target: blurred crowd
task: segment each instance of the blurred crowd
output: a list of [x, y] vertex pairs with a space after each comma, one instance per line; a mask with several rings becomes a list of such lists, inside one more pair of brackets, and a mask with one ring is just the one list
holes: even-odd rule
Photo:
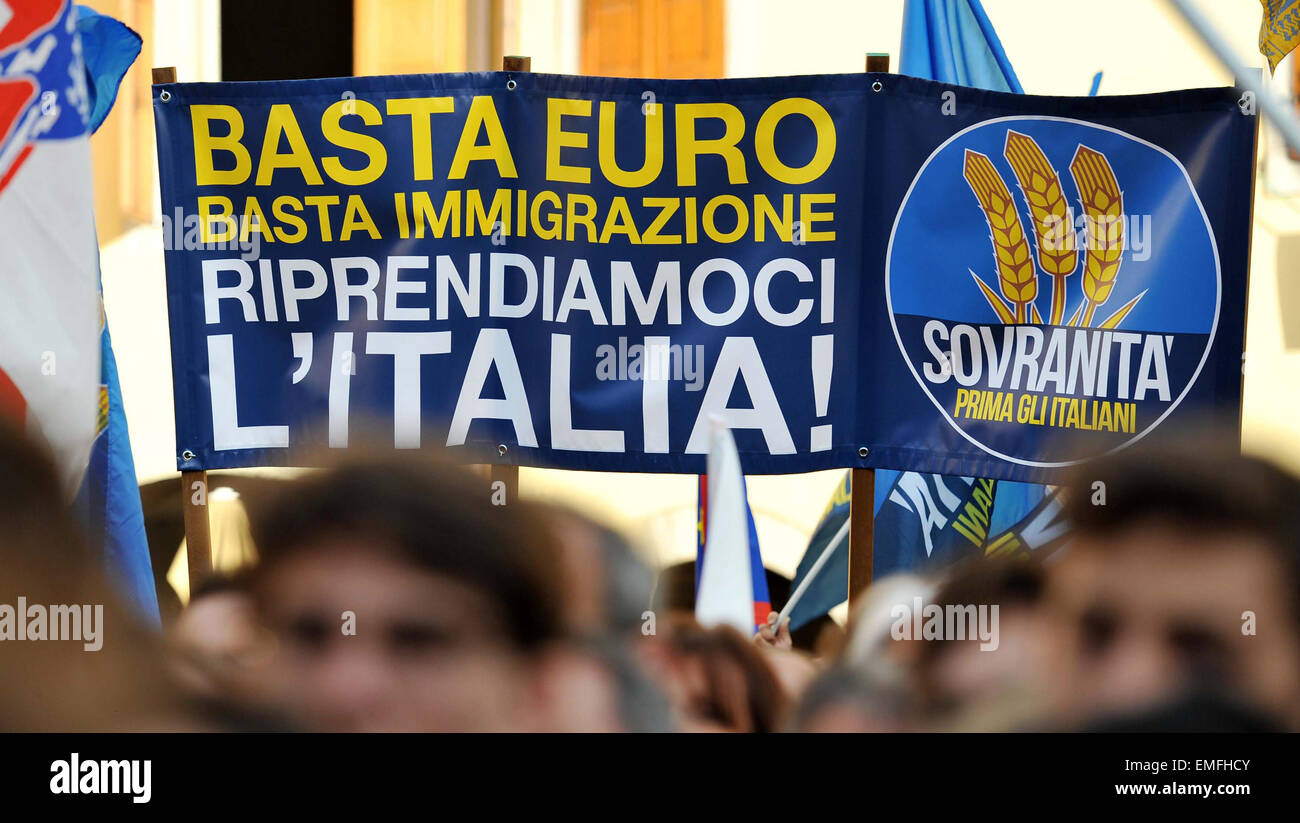
[[[461, 731], [591, 732], [730, 731], [734, 732], [1300, 730], [1300, 481], [1270, 462], [1208, 447], [1129, 450], [1088, 463], [1069, 483], [1064, 500], [1073, 537], [1052, 557], [970, 558], [942, 570], [881, 578], [853, 600], [846, 631], [810, 650], [793, 647], [787, 625], [770, 624], [751, 636], [726, 627], [706, 627], [657, 599], [656, 574], [621, 535], [573, 511], [512, 500], [495, 506], [488, 477], [428, 455], [352, 457], [289, 482], [280, 494], [248, 502], [257, 561], [232, 574], [212, 574], [190, 593], [187, 607], [160, 632], [145, 626], [120, 602], [62, 499], [59, 480], [42, 450], [10, 429], [0, 429], [0, 603], [103, 604], [102, 650], [67, 641], [0, 640], [0, 730]], [[911, 630], [929, 606], [996, 614], [993, 637]]]

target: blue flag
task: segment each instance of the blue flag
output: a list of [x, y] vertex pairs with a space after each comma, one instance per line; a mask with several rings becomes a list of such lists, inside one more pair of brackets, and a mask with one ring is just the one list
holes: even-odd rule
[[[155, 587], [140, 498], [111, 340], [101, 301], [101, 381], [97, 435], [79, 497], [93, 543], [102, 549], [108, 573], [139, 617], [156, 626], [160, 621]], [[78, 5], [77, 30], [85, 66], [90, 100], [89, 129], [96, 130], [107, 116], [115, 100], [120, 83], [141, 50], [141, 37], [119, 21]]]
[[985, 547], [985, 556], [1003, 556], [1020, 553], [1035, 552], [1041, 556], [1061, 548], [1069, 537], [1062, 505], [1060, 487], [1026, 483], [998, 481], [998, 498]]
[[[833, 551], [828, 561], [809, 585], [801, 600], [796, 604], [789, 617], [791, 630], [796, 630], [847, 599], [848, 581], [848, 540], [844, 539]], [[809, 544], [796, 570], [791, 590], [796, 590], [831, 541], [849, 518], [851, 498], [851, 472], [846, 471], [833, 493], [810, 539]]]
[[[1063, 546], [1067, 536], [1058, 487], [1035, 484], [877, 469], [875, 478], [873, 578], [879, 578], [895, 572], [936, 569], [968, 555], [1003, 556], [1031, 552], [1046, 554]], [[848, 540], [840, 543], [789, 616], [793, 631], [847, 600]], [[828, 544], [850, 516], [851, 472], [845, 472], [813, 533], [791, 584], [796, 590]]]
[[[1018, 537], [1036, 511], [1041, 519], [1045, 488], [1041, 485], [878, 469], [875, 477], [873, 578], [896, 572], [940, 567], [961, 557], [991, 549], [994, 540], [1002, 553], [1029, 545]], [[1007, 92], [1024, 92], [979, 0], [907, 0], [904, 13], [901, 64], [901, 73], [923, 78]], [[791, 614], [791, 627], [797, 629], [847, 599], [848, 540], [841, 542]], [[814, 533], [797, 570], [792, 586], [796, 589], [849, 514], [851, 474], [846, 472]], [[1049, 531], [1052, 542], [1061, 536]], [[1033, 534], [1045, 533], [1031, 528]]]
[[878, 470], [876, 475], [874, 577], [881, 577], [895, 572], [934, 570], [970, 555], [1005, 556], [1032, 552], [1044, 555], [1062, 546], [1067, 536], [1058, 487], [1009, 481]]
[[1023, 89], [979, 0], [907, 0], [904, 10], [900, 72], [907, 75], [985, 89], [1023, 94]]
[[878, 470], [876, 475], [873, 577], [881, 577], [896, 572], [939, 568], [965, 556], [982, 551], [988, 537], [996, 498], [1001, 484], [995, 480]]

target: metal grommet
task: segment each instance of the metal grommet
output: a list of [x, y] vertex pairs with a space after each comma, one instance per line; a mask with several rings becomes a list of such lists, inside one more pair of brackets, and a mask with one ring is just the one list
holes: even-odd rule
[[869, 453], [869, 449], [865, 446], [859, 448], [858, 452], [859, 458], [866, 458]]
[[194, 452], [186, 448], [181, 454], [182, 458], [187, 461], [193, 460], [196, 456]]
[[166, 90], [160, 91], [159, 99], [163, 102], [169, 102], [172, 96], [170, 92]]
[[883, 90], [883, 84], [878, 80], [873, 82], [872, 87], [873, 92], [879, 92]]
[[507, 454], [508, 448], [505, 444], [499, 444], [498, 447], [498, 453], [500, 456], [504, 456]]
[[507, 90], [512, 91], [517, 88], [517, 82], [513, 79], [507, 80], [506, 86]]

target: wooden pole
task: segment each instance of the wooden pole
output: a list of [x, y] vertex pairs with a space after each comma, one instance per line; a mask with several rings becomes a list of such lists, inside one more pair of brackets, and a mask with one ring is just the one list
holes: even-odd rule
[[[182, 509], [186, 542], [189, 590], [192, 597], [198, 586], [212, 572], [210, 527], [207, 504], [208, 490], [207, 471], [181, 471]], [[153, 84], [174, 83], [178, 80], [176, 67], [154, 67], [151, 72]]]
[[207, 471], [181, 471], [181, 486], [184, 526], [186, 539], [189, 591], [192, 598], [198, 586], [212, 572], [210, 525], [207, 503], [208, 493]]
[[[872, 582], [874, 555], [874, 507], [875, 485], [874, 468], [851, 469], [849, 553], [848, 598], [850, 611]], [[868, 53], [866, 57], [866, 72], [888, 72], [890, 68], [890, 56], [886, 54]]]
[[874, 468], [852, 469], [851, 483], [848, 596], [850, 609], [855, 605], [856, 601], [872, 582], [874, 551], [874, 507], [875, 485]]
[[[495, 488], [495, 484], [499, 481], [505, 483], [506, 498], [507, 504], [514, 501], [517, 497], [519, 488], [519, 465], [492, 464], [490, 472], [491, 485]], [[503, 71], [525, 73], [531, 72], [531, 58], [527, 56], [504, 56], [502, 62]]]

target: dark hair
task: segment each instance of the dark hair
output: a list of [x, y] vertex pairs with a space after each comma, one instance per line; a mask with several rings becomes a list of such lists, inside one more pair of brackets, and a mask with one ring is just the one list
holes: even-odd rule
[[456, 579], [488, 595], [502, 608], [513, 643], [526, 650], [536, 647], [560, 634], [558, 566], [550, 533], [529, 504], [510, 500], [507, 506], [493, 506], [491, 483], [464, 470], [436, 462], [424, 453], [418, 458], [358, 459], [297, 479], [268, 501], [255, 501], [250, 508], [251, 531], [261, 560], [250, 581], [256, 595], [261, 574], [285, 558], [310, 551], [325, 541], [343, 537], [393, 554], [421, 568]]
[[[1039, 603], [1045, 586], [1042, 565], [1033, 556], [994, 557], [973, 556], [953, 566], [948, 576], [939, 586], [934, 596], [934, 605], [945, 611], [950, 607], [968, 607], [997, 606], [1001, 609], [1016, 607], [1033, 607]], [[948, 638], [923, 640], [919, 648], [918, 675], [922, 682], [927, 682], [936, 663], [954, 643], [967, 642]]]
[[4, 534], [6, 555], [21, 557], [24, 563], [56, 566], [87, 561], [84, 534], [70, 514], [55, 465], [47, 450], [37, 444], [5, 418], [0, 415], [0, 534]]
[[1038, 602], [1042, 594], [1044, 581], [1041, 564], [1032, 556], [993, 558], [976, 556], [968, 558], [954, 566], [945, 580], [939, 585], [934, 598], [938, 605], [1032, 606]]
[[1104, 536], [1153, 523], [1199, 534], [1241, 534], [1257, 537], [1273, 550], [1288, 577], [1286, 585], [1296, 616], [1300, 620], [1300, 479], [1265, 459], [1243, 455], [1204, 438], [1201, 442], [1188, 441], [1183, 445], [1131, 449], [1086, 463], [1073, 472], [1066, 501], [1066, 515], [1076, 533]]
[[1137, 448], [1096, 459], [1075, 469], [1070, 479], [1065, 511], [1075, 532], [1107, 534], [1154, 522], [1165, 523], [1187, 530], [1212, 533], [1241, 532], [1256, 535], [1293, 556], [1299, 544], [1295, 527], [1300, 519], [1300, 484], [1294, 476], [1265, 460], [1210, 445], [1189, 443], [1186, 447], [1157, 447]]

